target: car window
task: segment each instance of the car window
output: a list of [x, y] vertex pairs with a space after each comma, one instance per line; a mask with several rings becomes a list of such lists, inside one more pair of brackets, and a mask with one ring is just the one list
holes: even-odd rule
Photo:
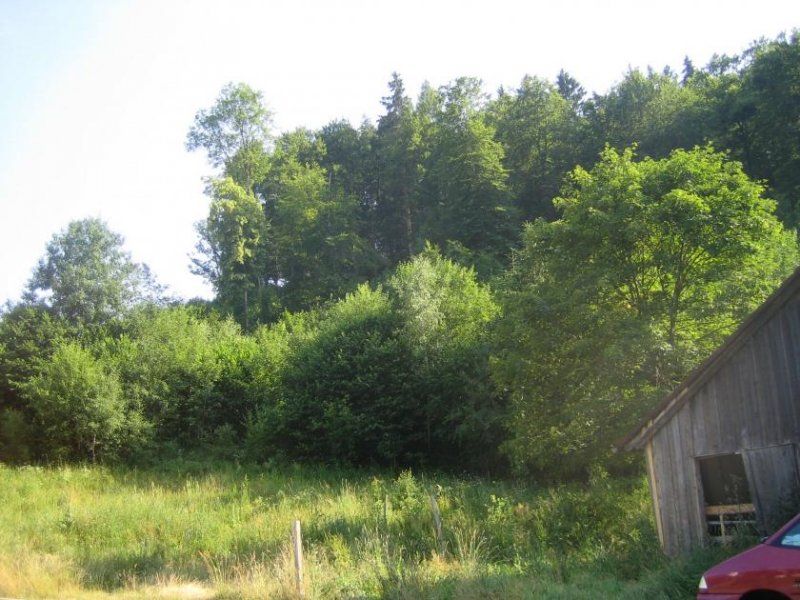
[[796, 547], [800, 548], [800, 522], [798, 522], [790, 529], [780, 538], [779, 543], [782, 546]]

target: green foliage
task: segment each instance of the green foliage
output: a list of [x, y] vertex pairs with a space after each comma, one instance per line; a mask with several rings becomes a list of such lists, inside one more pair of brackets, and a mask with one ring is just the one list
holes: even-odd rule
[[377, 272], [378, 258], [361, 233], [361, 208], [357, 196], [332, 183], [331, 178], [337, 168], [331, 164], [329, 172], [319, 164], [325, 155], [325, 148], [321, 141], [303, 130], [281, 137], [273, 157], [273, 172], [260, 188], [267, 198], [266, 209], [271, 221], [273, 236], [269, 263], [264, 266], [266, 271], [272, 273], [275, 293], [284, 309], [296, 311], [313, 307], [332, 298], [340, 298]]
[[778, 201], [778, 214], [787, 226], [794, 227], [798, 222], [796, 202], [798, 187], [798, 165], [797, 143], [800, 106], [795, 91], [799, 81], [800, 41], [796, 31], [788, 36], [781, 34], [773, 41], [759, 40], [739, 55], [715, 55], [703, 70], [694, 70], [687, 76], [684, 86], [697, 96], [701, 119], [704, 124], [699, 129], [718, 147], [730, 151], [732, 156], [741, 162], [749, 176], [767, 183], [770, 195]]
[[337, 174], [342, 174], [343, 168], [353, 168], [352, 158], [345, 155], [358, 140], [339, 139], [332, 136], [346, 136], [347, 132], [331, 129], [326, 132], [338, 157], [352, 166], [344, 167], [329, 161], [323, 137], [301, 129], [285, 134], [276, 141], [273, 153], [264, 156], [266, 168], [248, 185], [226, 169], [226, 179], [210, 180], [207, 193], [212, 199], [207, 221], [198, 225], [200, 255], [194, 260], [195, 271], [213, 284], [217, 292], [217, 304], [225, 314], [232, 314], [248, 333], [258, 324], [276, 321], [283, 310], [302, 311], [332, 298], [340, 298], [377, 273], [382, 261], [367, 240], [364, 203], [366, 191], [357, 183], [356, 174], [344, 175], [340, 182]]
[[25, 401], [20, 398], [19, 386], [37, 373], [42, 362], [48, 358], [57, 346], [67, 338], [68, 328], [62, 319], [53, 316], [52, 312], [45, 307], [18, 304], [3, 314], [0, 320], [0, 406], [26, 411]]
[[266, 283], [261, 275], [261, 267], [267, 259], [270, 227], [261, 204], [251, 192], [228, 177], [221, 180], [210, 180], [206, 192], [212, 199], [208, 218], [197, 226], [200, 239], [197, 248], [201, 256], [194, 258], [194, 273], [201, 275], [213, 285], [217, 293], [217, 301], [226, 313], [234, 315], [238, 322], [249, 332], [251, 322], [256, 323], [265, 311], [269, 316], [269, 299], [265, 289]]
[[586, 89], [573, 77], [563, 69], [559, 71], [556, 80], [556, 86], [561, 97], [567, 100], [573, 112], [578, 116], [582, 114], [585, 108], [586, 96]]
[[44, 444], [47, 449], [46, 455], [68, 459], [90, 459], [94, 462], [99, 458], [113, 456], [125, 437], [127, 428], [135, 423], [135, 419], [126, 418], [126, 408], [118, 378], [81, 346], [68, 342], [57, 347], [52, 355], [42, 366], [38, 374], [31, 378], [22, 385], [22, 390], [44, 435]]
[[100, 334], [97, 329], [122, 316], [137, 302], [157, 298], [158, 291], [146, 267], [132, 262], [129, 255], [122, 249], [122, 237], [110, 231], [101, 220], [89, 218], [71, 223], [48, 243], [45, 256], [40, 260], [27, 285], [24, 299], [26, 304], [39, 304], [49, 307], [56, 316], [62, 319], [77, 331], [84, 330], [90, 334]]
[[[320, 165], [328, 174], [333, 188], [340, 188], [344, 193], [356, 198], [365, 222], [368, 220], [368, 214], [375, 199], [377, 185], [375, 180], [376, 160], [374, 148], [376, 128], [366, 120], [358, 130], [345, 121], [334, 121], [322, 127], [319, 133], [319, 138], [325, 148], [324, 156], [319, 159]], [[366, 228], [361, 232], [366, 238], [374, 233]]]
[[504, 164], [508, 172], [508, 182], [514, 196], [516, 205], [524, 220], [541, 217], [551, 220], [556, 216], [552, 206], [552, 198], [557, 194], [564, 176], [578, 162], [582, 152], [581, 136], [585, 127], [582, 116], [576, 111], [577, 82], [564, 73], [561, 92], [542, 79], [526, 76], [514, 93], [501, 92], [489, 110], [496, 129], [496, 138], [504, 147]]
[[239, 326], [228, 320], [198, 318], [187, 308], [174, 307], [165, 309], [145, 308], [133, 315], [123, 337], [108, 349], [108, 360], [115, 364], [126, 399], [140, 410], [151, 428], [155, 441], [161, 444], [176, 444], [183, 447], [194, 447], [211, 441], [219, 428], [227, 426], [241, 436], [251, 409], [247, 388], [250, 378], [248, 374], [255, 351], [254, 341], [240, 337]]
[[240, 185], [249, 190], [262, 179], [267, 170], [265, 147], [270, 138], [271, 112], [264, 106], [262, 94], [243, 83], [236, 84], [228, 83], [221, 91], [213, 107], [198, 111], [193, 124], [187, 135], [186, 148], [191, 151], [202, 148], [206, 151], [210, 162], [215, 167], [224, 167], [224, 174], [231, 177]]
[[680, 84], [675, 73], [666, 68], [662, 74], [649, 69], [646, 75], [638, 70], [629, 70], [621, 81], [604, 96], [595, 96], [587, 106], [587, 117], [595, 143], [608, 144], [620, 151], [631, 144], [637, 144], [643, 154], [659, 159], [668, 156], [671, 151], [679, 148], [688, 149], [705, 142], [709, 135], [703, 99], [693, 86]]
[[505, 447], [520, 466], [526, 465], [553, 475], [577, 474], [593, 461], [609, 461], [612, 444], [630, 428], [660, 394], [665, 393], [705, 356], [798, 264], [798, 250], [793, 234], [785, 232], [773, 214], [774, 203], [762, 197], [763, 188], [746, 177], [740, 166], [707, 148], [673, 152], [668, 159], [635, 161], [632, 149], [620, 154], [608, 148], [591, 172], [578, 168], [556, 204], [563, 217], [554, 223], [537, 222], [528, 226], [504, 290], [504, 318], [498, 329], [498, 354], [494, 370], [497, 382], [511, 393], [510, 440]]
[[488, 377], [487, 327], [498, 311], [489, 291], [475, 281], [475, 273], [443, 258], [433, 249], [400, 266], [384, 288], [359, 287], [352, 295], [300, 320], [296, 315], [258, 333], [264, 363], [272, 365], [254, 388], [261, 390], [257, 413], [248, 430], [253, 456], [262, 459], [276, 452], [292, 458], [342, 463], [415, 464], [485, 467], [494, 466], [495, 454], [486, 449], [497, 446], [503, 409]]
[[[293, 598], [293, 572], [289, 534], [292, 521], [299, 518], [303, 527], [307, 598], [630, 598], [685, 598], [694, 593], [701, 572], [735, 548], [700, 552], [686, 559], [667, 561], [658, 548], [645, 480], [615, 480], [596, 473], [591, 483], [548, 488], [412, 473], [372, 473], [312, 468], [263, 469], [183, 460], [161, 464], [157, 469], [0, 467], [6, 500], [0, 513], [0, 536], [7, 541], [0, 553], [0, 594], [17, 597], [112, 598], [169, 597], [177, 587], [218, 598]], [[435, 493], [441, 513], [445, 547], [439, 548], [433, 535], [430, 494]]]
[[[277, 457], [494, 470], [503, 467], [495, 452], [500, 443], [517, 465], [559, 479], [582, 475], [593, 462], [620, 469], [640, 467], [634, 459], [609, 456], [611, 443], [717, 345], [799, 261], [795, 240], [775, 219], [773, 197], [785, 224], [795, 223], [797, 187], [797, 34], [755, 44], [740, 56], [716, 56], [700, 70], [687, 59], [681, 80], [670, 70], [629, 71], [607, 94], [591, 96], [563, 70], [553, 84], [527, 75], [516, 90], [487, 95], [479, 79], [459, 78], [438, 88], [424, 83], [415, 103], [407, 96], [400, 75], [394, 74], [377, 124], [336, 121], [315, 131], [301, 128], [271, 140], [269, 114], [261, 94], [243, 84], [223, 87], [214, 106], [197, 113], [186, 147], [206, 150], [220, 177], [208, 180], [209, 216], [202, 224], [194, 268], [215, 286], [216, 300], [202, 307], [138, 308], [142, 301], [161, 301], [145, 267], [132, 263], [118, 237], [96, 218], [74, 222], [54, 237], [32, 276], [22, 303], [0, 313], [0, 444], [7, 461], [89, 455], [86, 433], [76, 425], [72, 447], [42, 414], [58, 386], [111, 424], [109, 443], [96, 449], [107, 457], [202, 449], [216, 456], [274, 461]], [[465, 526], [457, 540], [465, 556], [486, 551], [483, 532]], [[502, 289], [502, 312], [492, 292], [477, 281]], [[521, 219], [543, 218], [526, 225], [519, 237]]]
[[2, 408], [0, 412], [0, 462], [11, 464], [26, 464], [32, 457], [34, 437], [34, 430], [25, 415], [19, 410], [11, 408]]
[[739, 104], [742, 118], [738, 126], [747, 142], [739, 155], [751, 176], [770, 182], [779, 205], [779, 213], [788, 225], [794, 226], [800, 223], [800, 208], [798, 204], [800, 192], [800, 152], [797, 147], [800, 136], [800, 95], [796, 92], [800, 86], [800, 32], [796, 31], [790, 37], [781, 36], [772, 42], [762, 42], [751, 48], [752, 62], [742, 75]]
[[416, 221], [419, 179], [420, 123], [415, 117], [413, 104], [405, 94], [405, 90], [401, 77], [395, 72], [389, 85], [390, 95], [381, 100], [387, 112], [379, 118], [375, 143], [377, 179], [377, 192], [374, 221], [377, 232], [377, 243], [380, 250], [393, 265], [414, 255], [418, 225]]
[[[559, 256], [561, 270], [566, 273], [569, 262], [578, 266], [579, 277], [595, 277], [594, 292], [629, 306], [637, 316], [662, 321], [659, 326], [670, 345], [680, 345], [677, 329], [683, 317], [706, 330], [689, 334], [706, 340], [710, 351], [722, 338], [713, 332], [728, 328], [748, 314], [775, 284], [789, 273], [798, 260], [793, 234], [787, 234], [774, 216], [775, 203], [763, 197], [763, 187], [749, 179], [739, 164], [710, 149], [676, 150], [666, 159], [635, 162], [632, 149], [619, 154], [612, 150], [605, 151], [591, 173], [577, 168], [566, 196], [555, 201], [563, 217], [554, 228], [555, 242], [568, 252]], [[752, 297], [746, 297], [747, 289], [736, 281], [749, 279]]]
[[[686, 149], [712, 142], [742, 162], [749, 177], [766, 180], [769, 194], [779, 201], [779, 214], [789, 226], [794, 223], [795, 155], [794, 90], [797, 36], [756, 44], [737, 57], [717, 56], [703, 69], [695, 68], [687, 57], [682, 79], [670, 69], [629, 70], [608, 93], [589, 96], [576, 80], [562, 70], [553, 84], [527, 75], [513, 92], [500, 89], [493, 100], [483, 91], [480, 80], [463, 77], [436, 88], [424, 83], [415, 104], [408, 96], [400, 75], [393, 73], [383, 105], [385, 110], [375, 125], [365, 121], [358, 129], [343, 121], [334, 121], [316, 131], [301, 129], [282, 135], [272, 148], [269, 144], [269, 116], [260, 94], [242, 84], [224, 87], [214, 108], [199, 112], [187, 146], [207, 148], [215, 164], [262, 204], [269, 230], [260, 235], [259, 251], [244, 265], [226, 265], [217, 273], [220, 281], [245, 277], [232, 294], [219, 293], [219, 307], [252, 331], [258, 323], [276, 323], [283, 310], [305, 310], [352, 292], [358, 284], [388, 276], [396, 265], [422, 251], [428, 241], [437, 245], [447, 257], [473, 269], [484, 282], [502, 273], [517, 239], [521, 221], [533, 218], [557, 219], [559, 213], [552, 203], [566, 175], [580, 163], [588, 170], [606, 144], [618, 151], [635, 144], [642, 155], [662, 160], [677, 148]], [[236, 241], [228, 241], [230, 254], [235, 255]], [[242, 317], [249, 310], [249, 323]]]
[[423, 162], [424, 174], [421, 184], [421, 206], [425, 214], [420, 216], [420, 238], [441, 245], [449, 241], [457, 242], [474, 251], [493, 255], [498, 263], [502, 263], [502, 258], [512, 238], [511, 228], [514, 222], [507, 186], [507, 174], [503, 165], [503, 147], [495, 139], [495, 131], [486, 121], [481, 110], [485, 100], [480, 81], [467, 78], [462, 78], [440, 89], [438, 106], [429, 106], [427, 115], [431, 120], [426, 138], [426, 156]]
[[419, 421], [417, 401], [410, 392], [409, 380], [413, 366], [408, 349], [395, 334], [398, 324], [385, 293], [363, 286], [325, 312], [313, 337], [300, 341], [292, 350], [283, 375], [283, 388], [278, 411], [280, 424], [275, 442], [285, 453], [299, 458], [350, 463], [409, 461], [417, 452], [420, 433], [415, 427]]
[[429, 461], [439, 465], [460, 463], [489, 467], [497, 457], [486, 449], [495, 447], [500, 437], [499, 425], [503, 414], [503, 407], [491, 382], [488, 370], [489, 360], [488, 327], [498, 315], [499, 309], [489, 289], [477, 282], [475, 273], [444, 258], [431, 246], [424, 253], [399, 266], [386, 285], [402, 323], [399, 334], [412, 353], [415, 365], [413, 372], [413, 395], [420, 400], [423, 407], [425, 442]]

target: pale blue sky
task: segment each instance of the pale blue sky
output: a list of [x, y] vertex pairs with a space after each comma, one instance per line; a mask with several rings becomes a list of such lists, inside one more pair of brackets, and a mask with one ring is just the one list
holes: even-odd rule
[[205, 216], [207, 207], [201, 177], [212, 173], [201, 154], [187, 154], [183, 141], [196, 111], [210, 105], [225, 82], [245, 82], [262, 91], [274, 114], [278, 133], [303, 125], [314, 129], [336, 118], [376, 120], [392, 71], [401, 73], [412, 96], [426, 79], [436, 87], [462, 75], [481, 77], [490, 93], [500, 85], [515, 87], [526, 73], [551, 79], [564, 67], [590, 91], [605, 92], [629, 66], [680, 69], [686, 54], [701, 66], [715, 53], [738, 53], [756, 39], [800, 27], [800, 1], [746, 1], [674, 0], [666, 2], [574, 0], [548, 1], [393, 0], [253, 0], [0, 0], [0, 302], [17, 299], [48, 240], [71, 220], [91, 216], [104, 218], [112, 229], [122, 234], [135, 260], [148, 263], [160, 281], [179, 296], [209, 295], [210, 289], [187, 269], [196, 238], [192, 224]]

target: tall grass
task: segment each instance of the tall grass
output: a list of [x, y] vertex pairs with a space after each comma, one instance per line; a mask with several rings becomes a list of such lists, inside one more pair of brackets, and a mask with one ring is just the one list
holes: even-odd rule
[[[0, 467], [0, 596], [23, 598], [199, 598], [213, 599], [294, 598], [294, 571], [289, 532], [295, 518], [303, 524], [307, 598], [691, 598], [699, 573], [719, 556], [706, 554], [695, 560], [667, 562], [660, 553], [652, 524], [649, 495], [644, 480], [614, 480], [598, 475], [589, 484], [548, 488], [464, 478], [418, 475], [407, 471], [395, 475], [292, 467], [261, 469], [183, 461], [147, 470], [99, 467]], [[443, 541], [437, 541], [433, 533], [429, 494], [435, 494], [443, 519]]]

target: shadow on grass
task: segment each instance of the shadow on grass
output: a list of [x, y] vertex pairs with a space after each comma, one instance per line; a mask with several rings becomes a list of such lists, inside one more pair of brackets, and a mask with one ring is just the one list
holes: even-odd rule
[[686, 556], [655, 561], [651, 568], [644, 568], [635, 579], [616, 578], [611, 570], [580, 566], [573, 563], [564, 569], [547, 569], [537, 571], [511, 572], [511, 566], [479, 565], [472, 571], [461, 565], [458, 571], [437, 576], [421, 569], [413, 569], [392, 581], [386, 581], [382, 598], [394, 600], [409, 600], [413, 599], [446, 600], [498, 599], [519, 600], [545, 599], [550, 600], [639, 600], [644, 597], [653, 600], [694, 600], [700, 576], [711, 566], [751, 545], [752, 540], [744, 539], [728, 547], [714, 546], [700, 549]]
[[387, 582], [381, 597], [392, 600], [426, 599], [431, 600], [542, 600], [638, 600], [642, 598], [666, 600], [687, 600], [695, 598], [697, 578], [680, 577], [675, 581], [665, 581], [659, 576], [647, 577], [640, 581], [624, 581], [604, 577], [595, 573], [573, 574], [568, 582], [557, 582], [545, 575], [529, 574], [493, 573], [448, 575], [431, 581], [413, 574], [401, 581]]
[[168, 565], [160, 553], [142, 554], [119, 554], [87, 558], [79, 562], [83, 577], [83, 584], [89, 588], [98, 588], [107, 591], [117, 590], [128, 585], [133, 581], [150, 581], [163, 574]]
[[617, 582], [605, 582], [600, 586], [597, 581], [588, 582], [558, 583], [547, 578], [530, 574], [494, 573], [464, 574], [453, 574], [436, 578], [432, 581], [426, 575], [410, 573], [401, 581], [387, 582], [382, 598], [394, 600], [428, 599], [433, 600], [476, 600], [481, 599], [514, 600], [542, 599], [555, 600], [598, 600], [623, 597], [621, 592], [624, 585]]

